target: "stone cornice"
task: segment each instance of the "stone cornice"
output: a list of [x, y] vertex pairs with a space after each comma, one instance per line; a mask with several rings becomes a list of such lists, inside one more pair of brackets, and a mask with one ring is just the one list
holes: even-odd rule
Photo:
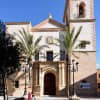
[[30, 22], [6, 22], [6, 25], [19, 25], [30, 24]]
[[61, 31], [65, 31], [65, 28], [33, 28], [35, 29], [31, 29], [31, 32], [52, 32]]
[[73, 23], [78, 23], [81, 22], [79, 23], [84, 22], [95, 22], [96, 19], [71, 19], [70, 22]]
[[85, 51], [79, 50], [81, 51], [72, 51], [75, 52], [79, 52], [77, 53], [86, 52], [97, 52], [95, 50], [93, 51]]
[[32, 63], [36, 64], [34, 63], [43, 64], [53, 64], [62, 63], [66, 63], [66, 61], [35, 61]]

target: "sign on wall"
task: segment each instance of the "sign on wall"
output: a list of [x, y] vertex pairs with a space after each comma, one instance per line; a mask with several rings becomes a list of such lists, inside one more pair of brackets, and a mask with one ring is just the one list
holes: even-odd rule
[[80, 88], [83, 89], [90, 89], [91, 88], [91, 84], [89, 83], [80, 83]]

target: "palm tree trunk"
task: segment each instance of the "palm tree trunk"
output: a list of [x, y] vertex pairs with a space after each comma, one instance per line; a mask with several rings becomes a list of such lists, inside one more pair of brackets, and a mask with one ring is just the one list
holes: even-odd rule
[[30, 67], [31, 67], [29, 63], [29, 83], [30, 81]]
[[67, 82], [67, 95], [69, 98], [69, 70], [68, 66], [69, 66], [67, 62], [67, 80], [66, 78]]
[[27, 63], [29, 66], [29, 83], [31, 79], [30, 72], [31, 64], [32, 60], [31, 57], [29, 57]]
[[4, 73], [2, 74], [3, 78], [3, 91], [4, 93], [3, 94], [4, 100], [6, 100], [5, 93], [6, 95], [5, 90], [5, 74]]
[[5, 84], [6, 92], [5, 92], [7, 96], [7, 99], [5, 100], [8, 100], [8, 94], [7, 83], [7, 76], [5, 79]]
[[71, 68], [70, 70], [71, 66], [70, 68], [71, 64], [71, 59], [70, 55], [67, 55], [67, 60], [66, 58], [67, 66], [67, 93], [68, 97], [71, 96]]

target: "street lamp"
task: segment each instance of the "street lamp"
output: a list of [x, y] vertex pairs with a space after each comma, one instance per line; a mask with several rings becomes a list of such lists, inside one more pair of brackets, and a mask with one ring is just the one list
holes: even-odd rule
[[75, 86], [75, 72], [78, 71], [78, 67], [79, 63], [77, 61], [76, 64], [74, 58], [72, 61], [72, 66], [73, 78], [73, 95], [76, 95]]
[[27, 83], [26, 78], [26, 66], [25, 68], [25, 83], [24, 94], [25, 96], [27, 93], [27, 91], [26, 84], [27, 86], [26, 81]]
[[27, 79], [26, 81], [27, 76], [26, 75], [29, 69], [27, 62], [27, 58], [26, 60], [24, 68], [25, 66], [25, 71], [24, 69], [25, 73], [25, 84], [24, 91], [24, 95], [28, 94], [27, 93], [27, 86], [26, 88], [27, 84]]

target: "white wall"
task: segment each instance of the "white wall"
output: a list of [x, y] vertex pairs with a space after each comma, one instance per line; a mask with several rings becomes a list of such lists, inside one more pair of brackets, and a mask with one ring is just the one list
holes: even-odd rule
[[[53, 44], [48, 44], [46, 41], [46, 40], [48, 36], [52, 36], [54, 40], [53, 41], [53, 42], [58, 44], [56, 40], [55, 42], [55, 39], [59, 39], [59, 34], [63, 33], [64, 32], [59, 33], [61, 32], [33, 32], [33, 34], [36, 40], [39, 36], [42, 36], [42, 41], [41, 39], [40, 45], [46, 45], [50, 48], [45, 48], [42, 50], [42, 54], [43, 52], [46, 57], [46, 52], [49, 51], [53, 51], [54, 56], [57, 54], [59, 54], [54, 60], [55, 61], [59, 61], [60, 58], [60, 47]], [[46, 61], [46, 58], [44, 59], [40, 57], [41, 62], [42, 61]]]
[[15, 31], [17, 33], [20, 29], [21, 31], [23, 27], [26, 31], [30, 31], [29, 30], [31, 26], [31, 24], [24, 24], [20, 25], [6, 25], [7, 29], [7, 33], [12, 34], [14, 34]]
[[58, 27], [57, 26], [50, 23], [46, 23], [45, 25], [41, 26], [41, 28], [60, 28]]
[[79, 30], [77, 29], [81, 28], [79, 27], [82, 26], [82, 29], [80, 35], [78, 39], [78, 42], [82, 40], [89, 41], [90, 43], [91, 44], [87, 45], [85, 49], [81, 49], [79, 50], [86, 51], [93, 51], [94, 50], [94, 46], [93, 46], [95, 41], [93, 39], [95, 38], [95, 34], [94, 31], [95, 33], [94, 29], [95, 31], [94, 22], [85, 22], [87, 23], [83, 22], [79, 22], [81, 23], [71, 23], [71, 27], [73, 28], [74, 27], [75, 28], [75, 32]]

